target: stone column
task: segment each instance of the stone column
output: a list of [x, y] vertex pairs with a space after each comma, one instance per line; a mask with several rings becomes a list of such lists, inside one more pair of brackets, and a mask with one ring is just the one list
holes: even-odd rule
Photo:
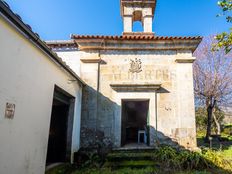
[[196, 135], [195, 114], [194, 98], [193, 77], [193, 69], [192, 64], [195, 59], [192, 57], [192, 53], [188, 53], [183, 51], [184, 52], [181, 52], [177, 53], [176, 65], [177, 71], [177, 102], [178, 109], [177, 107], [177, 112], [179, 119], [179, 128], [176, 128], [175, 133], [176, 138], [178, 139], [178, 143], [182, 146], [192, 149], [196, 147]]
[[133, 22], [132, 15], [124, 15], [123, 17], [124, 27], [124, 31], [125, 33], [132, 32], [132, 26]]
[[147, 15], [145, 16], [144, 17], [144, 21], [143, 22], [144, 28], [144, 32], [147, 33], [152, 33], [152, 24], [153, 16], [151, 15]]

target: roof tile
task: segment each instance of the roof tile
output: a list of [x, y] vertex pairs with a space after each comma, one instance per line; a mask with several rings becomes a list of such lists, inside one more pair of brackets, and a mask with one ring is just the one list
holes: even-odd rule
[[74, 39], [100, 39], [121, 40], [174, 40], [172, 39], [179, 40], [194, 40], [201, 39], [203, 38], [199, 36], [193, 37], [184, 37], [162, 36], [140, 35], [130, 35], [114, 36], [110, 36], [98, 35], [92, 36], [94, 35], [72, 35], [71, 38]]

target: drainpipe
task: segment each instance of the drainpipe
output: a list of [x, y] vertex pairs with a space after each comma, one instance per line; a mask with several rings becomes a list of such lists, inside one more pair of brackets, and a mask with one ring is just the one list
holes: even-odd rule
[[158, 116], [157, 105], [158, 107], [157, 102], [157, 91], [155, 91], [155, 110], [156, 124], [156, 144], [160, 143], [159, 142], [158, 137]]
[[102, 62], [101, 57], [101, 52], [102, 46], [104, 51], [105, 49], [105, 40], [103, 39], [101, 43], [101, 47], [98, 52], [99, 61], [98, 62], [98, 67], [97, 72], [98, 70], [97, 75], [97, 89], [96, 104], [96, 130], [98, 130], [98, 123], [99, 123], [98, 119], [99, 113], [98, 114], [99, 110], [98, 108], [99, 106], [99, 99], [100, 85], [100, 81], [101, 73], [100, 75], [101, 65], [101, 60]]
[[99, 116], [98, 112], [99, 108], [98, 110], [99, 104], [99, 99], [100, 85], [100, 61], [101, 63], [100, 50], [98, 55], [100, 59], [98, 62], [97, 75], [97, 88], [96, 103], [96, 130], [98, 130], [98, 114]]

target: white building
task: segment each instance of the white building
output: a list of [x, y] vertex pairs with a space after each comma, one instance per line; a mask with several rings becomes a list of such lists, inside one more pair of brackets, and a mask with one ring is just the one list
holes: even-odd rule
[[21, 21], [20, 17], [16, 16], [9, 8], [7, 4], [1, 1], [0, 4], [0, 174], [44, 174], [46, 163], [70, 161], [72, 160], [74, 152], [78, 151], [79, 147], [82, 88], [84, 83], [61, 59], [48, 48], [30, 28]]

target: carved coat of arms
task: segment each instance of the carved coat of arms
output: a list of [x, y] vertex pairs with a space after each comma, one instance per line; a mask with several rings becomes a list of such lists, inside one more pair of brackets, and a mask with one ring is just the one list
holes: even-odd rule
[[131, 60], [130, 64], [130, 68], [129, 71], [133, 73], [138, 73], [142, 71], [142, 63], [140, 59], [135, 58], [135, 60]]

